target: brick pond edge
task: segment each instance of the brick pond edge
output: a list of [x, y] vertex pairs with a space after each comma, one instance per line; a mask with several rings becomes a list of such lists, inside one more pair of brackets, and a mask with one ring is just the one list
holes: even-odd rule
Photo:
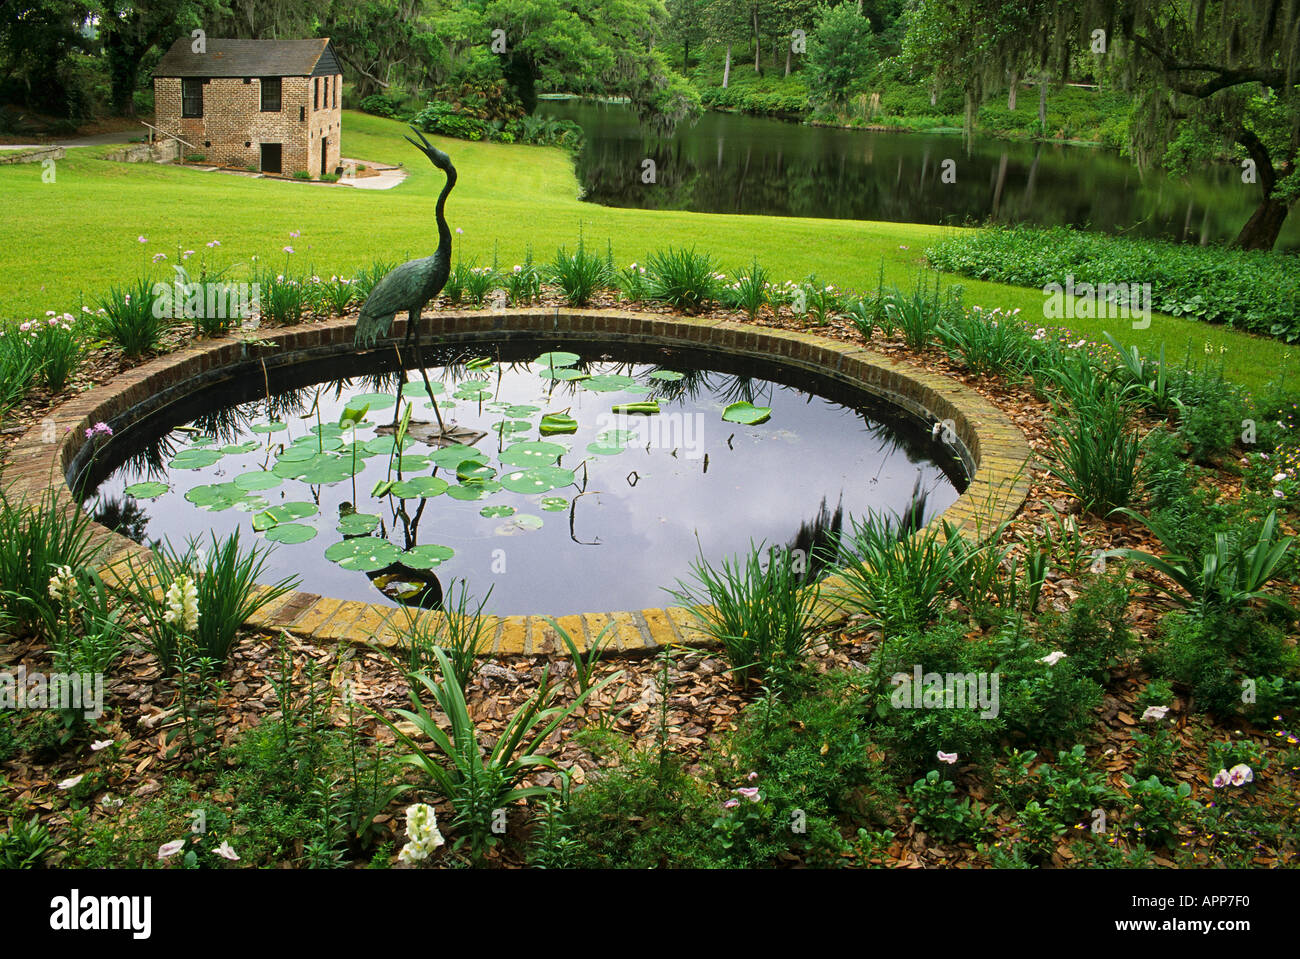
[[[1029, 494], [1031, 449], [1024, 435], [1007, 416], [977, 392], [958, 381], [853, 344], [805, 333], [713, 319], [617, 311], [548, 309], [437, 312], [422, 317], [421, 342], [443, 338], [464, 340], [510, 334], [543, 336], [559, 341], [601, 341], [701, 349], [773, 361], [784, 367], [811, 371], [855, 388], [930, 421], [950, 421], [958, 452], [973, 478], [956, 502], [931, 522], [949, 522], [971, 538], [984, 538], [1017, 513]], [[43, 422], [28, 430], [11, 450], [3, 475], [10, 496], [32, 498], [52, 488], [60, 509], [79, 509], [65, 478], [95, 451], [84, 432], [96, 422], [107, 422], [115, 431], [198, 390], [296, 363], [352, 353], [355, 319], [341, 318], [259, 331], [269, 342], [231, 336], [206, 340], [148, 361], [55, 408]], [[246, 625], [262, 632], [288, 631], [311, 641], [390, 645], [408, 617], [404, 610], [373, 603], [338, 600], [299, 590], [290, 592], [259, 611]], [[555, 618], [582, 648], [612, 622], [610, 651], [636, 655], [674, 644], [708, 645], [689, 614], [679, 607], [582, 613]], [[564, 652], [564, 646], [541, 614], [489, 618], [490, 654], [541, 655]], [[104, 579], [120, 585], [124, 565], [148, 556], [146, 548], [99, 524], [92, 524], [92, 542], [102, 547]], [[837, 578], [822, 581], [827, 613], [833, 618], [846, 615], [835, 601]], [[388, 349], [405, 335], [406, 321], [399, 318], [377, 349]]]

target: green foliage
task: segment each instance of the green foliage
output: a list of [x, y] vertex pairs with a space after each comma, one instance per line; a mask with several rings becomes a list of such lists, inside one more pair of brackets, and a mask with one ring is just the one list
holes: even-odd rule
[[332, 316], [343, 316], [355, 300], [358, 292], [356, 283], [344, 277], [334, 276], [328, 280], [313, 285], [317, 309]]
[[955, 785], [952, 781], [940, 778], [939, 771], [931, 770], [923, 778], [916, 781], [909, 790], [909, 798], [914, 810], [913, 822], [928, 834], [945, 841], [972, 840], [980, 835], [985, 827], [987, 812], [974, 805], [969, 795], [957, 801]]
[[823, 615], [818, 609], [819, 585], [807, 580], [798, 555], [790, 550], [752, 545], [745, 557], [724, 558], [716, 569], [702, 555], [692, 563], [690, 582], [679, 581], [677, 589], [668, 591], [695, 619], [704, 633], [721, 644], [741, 688], [749, 688], [753, 682], [780, 686], [801, 663], [811, 636], [819, 626]]
[[921, 628], [938, 614], [945, 587], [961, 574], [966, 555], [935, 523], [911, 533], [905, 524], [873, 514], [863, 522], [851, 517], [851, 531], [840, 539], [838, 564], [848, 587], [842, 598], [852, 608], [864, 613], [883, 627], [887, 635]]
[[301, 322], [312, 302], [313, 292], [310, 284], [271, 269], [265, 269], [258, 274], [260, 311], [263, 323], [274, 325], [292, 325]]
[[869, 71], [873, 63], [874, 46], [870, 23], [854, 5], [841, 3], [837, 5], [820, 5], [815, 12], [815, 25], [808, 39], [807, 78], [810, 99], [816, 104], [835, 105], [842, 103], [859, 79]]
[[10, 829], [0, 833], [0, 869], [11, 870], [41, 868], [50, 854], [58, 848], [58, 844], [35, 813], [28, 821], [16, 819]]
[[[467, 842], [477, 857], [499, 841], [493, 829], [494, 812], [525, 798], [548, 795], [549, 787], [521, 786], [522, 780], [538, 770], [559, 768], [545, 752], [544, 742], [598, 689], [622, 676], [620, 671], [578, 695], [564, 708], [556, 704], [560, 686], [549, 682], [549, 669], [543, 669], [537, 691], [511, 716], [491, 750], [480, 744], [479, 731], [472, 720], [452, 662], [440, 648], [434, 648], [442, 679], [438, 682], [422, 672], [410, 675], [412, 710], [395, 710], [398, 715], [414, 725], [420, 736], [431, 744], [441, 760], [425, 751], [425, 746], [385, 717], [380, 717], [394, 732], [401, 745], [409, 750], [401, 761], [421, 771], [435, 790], [451, 802], [456, 813], [451, 827], [457, 832], [456, 849]], [[447, 720], [451, 733], [444, 732], [420, 698], [420, 687], [430, 694]]]
[[1292, 255], [1111, 236], [1062, 227], [1048, 229], [991, 227], [947, 238], [925, 251], [930, 264], [937, 269], [988, 280], [1038, 288], [1052, 282], [1064, 285], [1068, 273], [1077, 285], [1143, 281], [1152, 283], [1152, 310], [1230, 326], [1295, 342], [1300, 336], [1300, 277]]
[[65, 566], [78, 570], [91, 566], [102, 549], [92, 543], [90, 517], [83, 511], [60, 500], [53, 488], [46, 489], [33, 499], [27, 495], [14, 499], [0, 486], [0, 585], [0, 614], [15, 621], [21, 626], [30, 626], [42, 621], [49, 608], [49, 582], [58, 567]]
[[32, 348], [29, 337], [24, 337], [19, 330], [19, 324], [0, 324], [0, 421], [22, 401], [27, 391], [40, 375], [42, 364], [41, 356]]
[[[178, 667], [190, 652], [218, 664], [225, 662], [239, 629], [253, 614], [297, 586], [296, 576], [259, 586], [269, 552], [255, 545], [246, 551], [241, 548], [238, 530], [220, 541], [212, 534], [209, 543], [201, 545], [199, 539], [190, 539], [182, 552], [166, 542], [155, 548], [144, 562], [133, 558], [128, 564], [126, 585], [141, 614], [141, 631], [147, 644], [165, 671]], [[197, 592], [198, 622], [192, 633], [168, 619], [169, 606], [165, 591], [184, 576], [191, 579]]]
[[491, 589], [475, 607], [465, 581], [461, 581], [458, 593], [454, 582], [448, 587], [441, 612], [431, 613], [407, 610], [407, 621], [397, 640], [397, 652], [408, 672], [430, 672], [440, 666], [435, 651], [442, 651], [450, 662], [462, 694], [478, 670], [478, 656], [485, 652], [490, 639], [488, 621], [482, 614], [491, 594]]
[[94, 321], [97, 334], [117, 345], [128, 358], [138, 358], [161, 348], [165, 335], [172, 329], [173, 321], [157, 302], [156, 286], [148, 276], [141, 276], [131, 285], [120, 287], [113, 285], [106, 296], [100, 299]]
[[1140, 781], [1126, 775], [1124, 779], [1129, 793], [1129, 826], [1144, 842], [1158, 846], [1169, 845], [1178, 834], [1184, 822], [1199, 811], [1199, 804], [1190, 799], [1191, 785], [1181, 781], [1177, 786], [1165, 785], [1156, 775]]
[[612, 282], [606, 259], [587, 251], [580, 236], [575, 253], [569, 254], [567, 247], [562, 247], [557, 251], [549, 271], [549, 279], [559, 286], [569, 306], [582, 307], [588, 304], [595, 293], [605, 288]]
[[515, 307], [528, 304], [537, 300], [541, 296], [542, 273], [533, 260], [531, 245], [522, 264], [516, 264], [512, 270], [503, 274], [501, 280], [507, 294], [509, 305]]
[[1046, 642], [1066, 653], [1077, 667], [1093, 678], [1103, 682], [1108, 679], [1110, 670], [1124, 663], [1134, 643], [1134, 633], [1126, 626], [1125, 618], [1130, 596], [1130, 588], [1124, 569], [1117, 569], [1101, 575], [1088, 577], [1079, 593], [1064, 616], [1045, 627]]
[[721, 291], [720, 275], [712, 257], [706, 253], [698, 253], [694, 250], [670, 248], [666, 251], [657, 251], [649, 256], [646, 264], [648, 272], [647, 290], [650, 297], [664, 302], [691, 315], [706, 307], [710, 301], [717, 299]]
[[955, 314], [940, 323], [935, 332], [950, 358], [974, 373], [998, 375], [1014, 379], [1028, 371], [1035, 344], [1031, 335], [1017, 319], [996, 308], [988, 314], [975, 310]]
[[399, 264], [395, 261], [383, 260], [375, 260], [369, 266], [358, 269], [351, 285], [354, 291], [354, 302], [363, 303], [369, 296], [376, 284]]
[[1116, 396], [1091, 403], [1075, 406], [1068, 411], [1057, 409], [1049, 451], [1052, 459], [1047, 468], [1079, 501], [1084, 512], [1105, 516], [1115, 509], [1126, 506], [1134, 497], [1142, 472], [1140, 433], [1131, 422], [1128, 409]]
[[768, 304], [770, 282], [767, 272], [761, 267], [755, 258], [748, 273], [733, 273], [732, 283], [722, 286], [718, 295], [721, 303], [729, 307], [741, 310], [746, 314], [750, 322], [754, 322], [764, 306]]
[[935, 273], [934, 289], [930, 289], [922, 279], [918, 279], [910, 295], [902, 293], [897, 287], [881, 294], [881, 303], [887, 325], [899, 328], [909, 349], [919, 352], [929, 347], [943, 321], [961, 316], [961, 287], [954, 287], [945, 296], [941, 289], [941, 277]]

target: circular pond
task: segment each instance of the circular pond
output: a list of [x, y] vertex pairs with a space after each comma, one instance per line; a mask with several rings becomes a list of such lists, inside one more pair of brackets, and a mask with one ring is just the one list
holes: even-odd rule
[[801, 550], [815, 571], [819, 547], [855, 517], [875, 511], [924, 522], [953, 504], [967, 481], [961, 461], [924, 423], [831, 379], [769, 363], [692, 349], [512, 338], [426, 351], [424, 371], [400, 368], [392, 350], [305, 362], [190, 394], [121, 429], [94, 459], [78, 466], [85, 508], [97, 521], [145, 545], [240, 532], [241, 539], [275, 543], [263, 579], [297, 574], [304, 590], [333, 598], [433, 606], [454, 581], [465, 581], [492, 613], [567, 613], [657, 606], [700, 556], [715, 564], [758, 543]]

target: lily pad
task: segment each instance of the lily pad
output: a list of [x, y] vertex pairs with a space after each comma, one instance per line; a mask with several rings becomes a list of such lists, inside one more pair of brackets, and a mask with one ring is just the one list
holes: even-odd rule
[[451, 498], [462, 501], [473, 501], [483, 499], [502, 488], [500, 483], [494, 481], [472, 481], [458, 485], [450, 486], [445, 493]]
[[437, 544], [421, 544], [410, 549], [401, 554], [398, 561], [409, 568], [418, 569], [434, 569], [454, 556], [454, 550], [450, 547]]
[[390, 488], [390, 492], [402, 499], [430, 498], [445, 492], [450, 484], [438, 477], [426, 476], [421, 476], [406, 480], [394, 482]]
[[381, 520], [380, 515], [361, 513], [350, 513], [341, 517], [335, 529], [346, 536], [353, 536], [369, 534], [379, 527]]
[[469, 459], [457, 465], [456, 472], [457, 477], [461, 482], [470, 481], [484, 481], [494, 479], [497, 471], [478, 460]]
[[528, 431], [532, 425], [528, 420], [503, 420], [492, 425], [492, 429], [500, 433], [505, 434]]
[[189, 469], [202, 469], [213, 465], [221, 459], [222, 454], [219, 450], [207, 449], [199, 449], [191, 447], [179, 451], [169, 464], [169, 468], [178, 470]]
[[494, 531], [496, 535], [513, 535], [540, 529], [543, 525], [543, 518], [530, 514], [518, 514], [499, 526]]
[[516, 513], [516, 508], [508, 505], [494, 505], [484, 507], [479, 511], [481, 516], [489, 518], [499, 518], [511, 516]]
[[237, 444], [228, 444], [221, 447], [220, 450], [224, 455], [235, 455], [244, 454], [258, 450], [261, 444], [253, 439], [245, 442]]
[[244, 473], [236, 476], [233, 482], [239, 488], [248, 492], [252, 492], [270, 489], [282, 484], [284, 478], [268, 471], [257, 470]]
[[569, 504], [568, 500], [562, 497], [542, 497], [540, 500], [540, 506], [543, 511], [551, 511], [553, 512], [566, 510]]
[[772, 411], [771, 407], [759, 407], [743, 401], [729, 405], [725, 410], [722, 417], [724, 421], [747, 425], [755, 425], [765, 422], [770, 418]]
[[404, 384], [402, 391], [404, 397], [415, 399], [428, 399], [433, 396], [444, 394], [445, 387], [443, 383], [431, 380], [427, 390], [423, 381], [412, 380]]
[[471, 389], [467, 390], [462, 388], [457, 390], [453, 395], [453, 399], [471, 402], [482, 402], [491, 399], [492, 394], [489, 390], [483, 389]]
[[554, 368], [547, 368], [540, 371], [539, 376], [544, 379], [548, 379], [560, 381], [576, 381], [588, 379], [590, 374], [575, 369], [563, 367], [558, 367]]
[[541, 355], [534, 360], [535, 364], [545, 367], [569, 367], [580, 361], [580, 356], [571, 352], [561, 351], [553, 351]]
[[[391, 433], [374, 437], [362, 444], [369, 450], [378, 455], [389, 455], [395, 450], [395, 436]], [[413, 444], [414, 440], [409, 436], [404, 436], [400, 448], [404, 450]]]
[[319, 512], [318, 507], [313, 503], [301, 501], [296, 501], [278, 505], [265, 511], [264, 515], [275, 523], [282, 523], [291, 522], [315, 515]]
[[280, 421], [270, 421], [270, 422], [254, 424], [248, 428], [253, 432], [265, 434], [282, 431], [288, 429], [288, 424]]
[[550, 465], [567, 451], [565, 447], [558, 444], [542, 441], [527, 441], [513, 444], [503, 451], [499, 457], [502, 464], [523, 467]]
[[[309, 466], [298, 478], [310, 485], [328, 485], [350, 479], [354, 474], [353, 464], [350, 459], [332, 456], [328, 460], [314, 460]], [[357, 470], [363, 468], [358, 463]]]
[[128, 495], [138, 499], [153, 499], [162, 495], [170, 490], [170, 486], [166, 483], [155, 481], [144, 481], [127, 486], [124, 491]]
[[474, 460], [481, 463], [487, 463], [488, 455], [470, 446], [456, 444], [438, 450], [430, 456], [431, 462], [440, 468], [454, 470], [463, 462], [469, 460]]
[[636, 385], [636, 381], [631, 377], [620, 374], [603, 374], [587, 378], [582, 384], [585, 389], [597, 392], [606, 392], [621, 391]]
[[628, 447], [624, 444], [618, 443], [610, 443], [598, 440], [587, 445], [586, 449], [590, 454], [601, 456], [607, 456], [616, 455], [625, 451]]
[[397, 401], [392, 394], [380, 393], [367, 393], [354, 396], [347, 401], [347, 405], [351, 407], [367, 406], [372, 411], [393, 407]]
[[541, 420], [539, 430], [542, 435], [576, 433], [578, 426], [577, 421], [572, 417], [565, 414], [546, 414]]
[[396, 562], [402, 553], [398, 548], [386, 539], [370, 536], [365, 536], [349, 539], [332, 545], [325, 550], [325, 557], [345, 569], [369, 572], [379, 570]]
[[210, 511], [222, 511], [230, 508], [245, 496], [245, 491], [232, 483], [197, 485], [185, 493], [185, 499], [202, 509]]
[[528, 417], [536, 413], [541, 411], [541, 407], [525, 404], [511, 405], [503, 411], [507, 417], [518, 418]]
[[659, 405], [657, 401], [646, 401], [644, 402], [637, 402], [615, 405], [611, 407], [611, 411], [616, 414], [631, 415], [657, 415], [660, 411]]
[[303, 444], [295, 444], [287, 447], [277, 455], [277, 462], [306, 463], [314, 459], [320, 452], [314, 443], [310, 446]]
[[506, 474], [501, 477], [501, 485], [512, 492], [528, 494], [543, 493], [568, 485], [574, 481], [574, 472], [560, 467], [548, 466], [540, 466]]
[[269, 541], [288, 544], [302, 543], [313, 539], [317, 533], [316, 528], [298, 523], [284, 523], [276, 525], [265, 531], [264, 536]]
[[648, 374], [648, 379], [670, 382], [674, 382], [683, 379], [685, 374], [677, 371], [659, 369]]

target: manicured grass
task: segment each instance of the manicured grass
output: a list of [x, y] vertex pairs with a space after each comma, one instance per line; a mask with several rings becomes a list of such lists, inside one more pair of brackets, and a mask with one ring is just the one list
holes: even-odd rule
[[[114, 163], [100, 159], [101, 148], [75, 149], [58, 163], [56, 183], [43, 183], [37, 166], [0, 167], [0, 201], [6, 213], [0, 224], [0, 319], [40, 317], [46, 310], [73, 311], [145, 270], [168, 279], [179, 250], [194, 250], [212, 266], [231, 268], [227, 279], [248, 279], [253, 257], [289, 272], [351, 275], [377, 258], [392, 260], [430, 254], [436, 245], [434, 209], [443, 176], [401, 138], [406, 128], [395, 122], [349, 111], [344, 117], [344, 155], [366, 162], [406, 163], [412, 176], [390, 192], [257, 179], [169, 166]], [[602, 250], [611, 237], [617, 263], [642, 262], [651, 251], [689, 245], [712, 254], [726, 269], [746, 268], [755, 257], [778, 280], [816, 277], [852, 289], [874, 289], [882, 261], [886, 283], [909, 287], [924, 266], [923, 249], [958, 230], [924, 225], [605, 208], [581, 202], [570, 159], [558, 149], [430, 138], [453, 157], [461, 178], [448, 203], [448, 221], [465, 232], [455, 237], [457, 255], [489, 263], [496, 243], [503, 268], [521, 261], [530, 243], [538, 261], [549, 261], [558, 245], [573, 246], [581, 229], [591, 249]], [[1103, 330], [1153, 353], [1163, 341], [1170, 359], [1181, 359], [1188, 348], [1199, 359], [1207, 342], [1230, 377], [1255, 388], [1274, 377], [1290, 354], [1285, 344], [1182, 318], [1156, 316], [1147, 331], [1117, 328], [1118, 321], [1076, 320], [1069, 324], [1082, 335], [1099, 340]], [[1037, 290], [953, 277], [965, 287], [967, 303], [1021, 310], [1028, 323], [1040, 323], [1045, 297]], [[166, 263], [149, 263], [158, 251], [168, 254]], [[186, 265], [197, 275], [194, 256]]]

